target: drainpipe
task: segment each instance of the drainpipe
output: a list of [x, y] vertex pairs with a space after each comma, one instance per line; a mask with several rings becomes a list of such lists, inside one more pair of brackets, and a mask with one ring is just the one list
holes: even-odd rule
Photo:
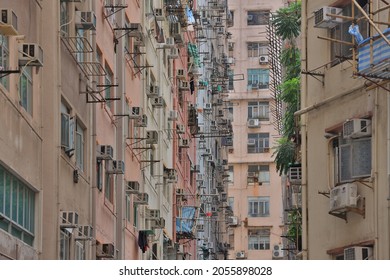
[[[307, 209], [308, 205], [307, 174], [307, 117], [304, 113], [301, 117], [301, 138], [302, 143], [301, 147], [302, 159], [302, 259], [305, 260], [309, 258], [308, 249], [308, 220]], [[307, 23], [308, 20], [307, 11], [308, 0], [305, 0], [302, 4], [302, 24], [301, 31], [302, 41], [302, 64], [304, 67], [304, 69], [308, 69], [307, 52], [307, 36], [308, 32]], [[301, 81], [301, 107], [304, 108], [307, 106], [307, 90], [308, 86], [307, 81], [307, 76], [302, 74]]]

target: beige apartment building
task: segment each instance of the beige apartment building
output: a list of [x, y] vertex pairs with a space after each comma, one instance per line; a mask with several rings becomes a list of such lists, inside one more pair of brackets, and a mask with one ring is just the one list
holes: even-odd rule
[[[301, 110], [295, 114], [300, 117], [302, 147], [302, 207], [303, 211], [302, 254], [303, 259], [389, 259], [389, 116], [389, 54], [390, 46], [388, 34], [389, 10], [386, 1], [363, 1], [345, 0], [343, 1], [302, 1], [302, 68], [305, 73], [302, 77]], [[352, 24], [358, 24], [362, 38], [352, 36], [347, 32]]]
[[279, 138], [271, 108], [275, 101], [270, 89], [270, 69], [269, 42], [267, 33], [270, 14], [284, 5], [284, 1], [233, 1], [229, 2], [229, 8], [231, 15], [231, 22], [229, 31], [232, 35], [229, 41], [229, 55], [234, 61], [230, 74], [232, 76], [229, 94], [229, 110], [233, 115], [233, 126], [234, 142], [229, 152], [228, 160], [230, 173], [228, 190], [229, 204], [232, 208], [234, 215], [229, 221], [229, 259], [281, 259], [286, 257], [283, 248], [283, 240], [282, 236], [284, 211], [282, 201], [282, 180], [276, 171], [276, 167], [272, 155], [275, 142]]
[[[0, 143], [0, 259], [197, 259], [199, 250], [197, 241], [199, 215], [198, 161], [195, 135], [199, 136], [197, 101], [198, 80], [201, 75], [195, 28], [207, 14], [196, 14], [197, 1], [139, 0], [59, 0], [21, 1], [0, 1], [1, 16], [0, 25], [0, 118], [1, 122]], [[216, 6], [211, 3], [204, 4], [217, 11], [226, 10], [226, 3], [222, 1]], [[219, 145], [213, 164], [226, 155], [224, 148]], [[213, 46], [221, 48], [226, 40], [221, 40]], [[210, 147], [214, 149], [215, 142], [210, 139]], [[226, 224], [223, 220], [219, 225], [223, 229]]]

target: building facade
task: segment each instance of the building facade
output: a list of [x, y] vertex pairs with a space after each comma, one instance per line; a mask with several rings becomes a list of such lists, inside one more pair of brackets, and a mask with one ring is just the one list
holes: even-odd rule
[[230, 26], [228, 30], [232, 34], [228, 44], [229, 55], [234, 63], [230, 69], [229, 100], [228, 110], [233, 116], [233, 127], [234, 141], [233, 145], [229, 150], [229, 175], [228, 200], [234, 214], [229, 221], [229, 259], [279, 259], [284, 257], [282, 232], [283, 226], [282, 181], [276, 170], [272, 154], [279, 132], [274, 125], [277, 121], [271, 113], [275, 100], [270, 89], [271, 82], [270, 75], [270, 61], [268, 29], [270, 14], [283, 7], [284, 1], [236, 1], [228, 3], [231, 16]]
[[[388, 72], [377, 69], [389, 64], [386, 52], [389, 48], [385, 25], [379, 23], [388, 21], [388, 9], [379, 1], [302, 1], [302, 68], [308, 73], [302, 76], [302, 85], [301, 110], [295, 114], [300, 116], [302, 145], [302, 207], [303, 211], [302, 254], [304, 259], [389, 259], [388, 184], [388, 162], [389, 103]], [[351, 36], [347, 30], [357, 22], [359, 26], [361, 36]], [[383, 49], [376, 48], [378, 43], [383, 43]], [[360, 21], [353, 20], [361, 17]]]

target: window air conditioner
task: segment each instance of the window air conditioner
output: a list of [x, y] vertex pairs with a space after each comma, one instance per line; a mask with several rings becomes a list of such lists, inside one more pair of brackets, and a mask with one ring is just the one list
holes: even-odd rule
[[357, 189], [357, 184], [355, 183], [347, 183], [334, 187], [330, 192], [330, 211], [341, 210], [346, 208], [347, 207], [357, 207], [358, 196]]
[[98, 149], [97, 158], [99, 159], [108, 160], [112, 160], [113, 158], [113, 147], [109, 145], [101, 145], [97, 147], [99, 148]]
[[127, 33], [129, 37], [141, 37], [142, 35], [142, 28], [141, 24], [137, 23], [131, 23], [129, 27], [129, 32]]
[[80, 29], [89, 30], [96, 30], [96, 16], [94, 12], [92, 11], [83, 12], [81, 11], [76, 11], [75, 18], [75, 24], [76, 28]]
[[171, 48], [175, 48], [175, 44], [174, 39], [173, 37], [169, 37], [165, 39], [165, 43], [163, 47], [166, 48], [170, 49]]
[[75, 239], [78, 240], [90, 240], [92, 237], [92, 231], [93, 229], [91, 225], [82, 225], [80, 226], [79, 226], [77, 231], [76, 234]]
[[139, 107], [131, 107], [129, 113], [129, 117], [132, 118], [139, 118], [141, 115], [141, 108]]
[[196, 181], [203, 181], [203, 174], [196, 174]]
[[269, 62], [269, 58], [268, 55], [261, 55], [259, 58], [259, 64], [267, 64]]
[[78, 227], [78, 213], [74, 211], [61, 211], [60, 214], [60, 227], [63, 228], [74, 228]]
[[168, 54], [168, 58], [171, 59], [177, 59], [179, 56], [178, 49], [175, 47], [170, 49], [170, 54]]
[[183, 196], [184, 194], [184, 189], [180, 188], [176, 189], [176, 195], [179, 196]]
[[164, 228], [165, 226], [165, 219], [161, 217], [159, 219], [153, 220], [152, 224], [151, 225], [152, 229], [157, 228]]
[[163, 107], [165, 103], [163, 97], [159, 96], [161, 97], [155, 97], [151, 99], [152, 106], [158, 108], [159, 108]]
[[124, 174], [125, 170], [125, 166], [124, 161], [114, 160], [110, 161], [109, 162], [107, 173], [112, 174]]
[[248, 127], [251, 128], [259, 127], [260, 126], [260, 122], [259, 119], [249, 119], [248, 122]]
[[126, 185], [125, 193], [126, 192], [128, 194], [138, 194], [140, 190], [140, 185], [138, 181], [128, 181]]
[[189, 90], [190, 88], [189, 83], [186, 81], [180, 81], [179, 85], [179, 89], [185, 91], [185, 90]]
[[247, 145], [250, 146], [255, 146], [256, 142], [256, 139], [248, 139]]
[[147, 131], [146, 134], [146, 144], [157, 144], [158, 142], [158, 132], [156, 131]]
[[203, 154], [205, 156], [211, 155], [211, 149], [210, 148], [206, 148]]
[[204, 107], [203, 109], [208, 111], [211, 110], [212, 110], [212, 104], [210, 103], [206, 103], [205, 102]]
[[159, 21], [164, 21], [165, 19], [165, 17], [163, 13], [163, 9], [159, 8], [155, 8], [154, 11], [154, 15], [156, 20]]
[[372, 135], [371, 134], [371, 121], [366, 119], [350, 119], [352, 120], [347, 120], [343, 125], [343, 137], [346, 138], [358, 138], [368, 136]]
[[238, 224], [238, 217], [236, 216], [230, 216], [232, 217], [228, 217], [228, 224], [231, 226], [237, 226]]
[[370, 247], [362, 247], [355, 246], [355, 247], [344, 248], [344, 260], [369, 260], [372, 256], [372, 248]]
[[240, 251], [236, 253], [236, 259], [245, 259], [245, 251]]
[[176, 72], [176, 77], [180, 79], [184, 79], [186, 78], [184, 69], [177, 69]]
[[21, 43], [19, 47], [19, 65], [22, 66], [28, 65], [31, 66], [39, 66], [37, 67], [43, 66], [43, 51], [41, 47], [37, 44], [31, 43]]
[[279, 259], [284, 257], [284, 251], [282, 249], [282, 245], [280, 244], [275, 244], [273, 247], [272, 256], [273, 254], [273, 259]]
[[180, 134], [184, 134], [185, 132], [185, 126], [182, 124], [177, 124], [176, 127], [177, 133]]
[[338, 18], [328, 15], [329, 14], [337, 15], [342, 14], [342, 8], [330, 7], [325, 6], [314, 12], [314, 16], [315, 22], [314, 27], [321, 28], [332, 28], [343, 21], [341, 18]]
[[171, 121], [176, 121], [178, 118], [178, 112], [175, 110], [173, 110], [169, 112], [169, 115], [168, 120]]
[[197, 231], [200, 232], [204, 232], [204, 225], [202, 224], [198, 224], [196, 227]]
[[150, 88], [151, 89], [146, 91], [146, 95], [150, 98], [158, 97], [160, 95], [160, 91], [159, 87], [154, 85], [155, 86], [151, 86]]
[[147, 209], [146, 212], [146, 219], [155, 220], [155, 219], [159, 219], [160, 217], [160, 210], [156, 209]]
[[97, 255], [98, 258], [108, 258], [113, 259], [115, 256], [115, 248], [113, 244], [109, 243], [103, 243], [105, 244], [101, 244], [98, 246]]
[[220, 199], [222, 202], [227, 202], [227, 193], [224, 192], [219, 195], [221, 196]]
[[135, 127], [147, 127], [148, 121], [147, 115], [143, 114], [145, 115], [143, 115], [139, 118], [135, 120]]
[[148, 194], [146, 193], [140, 193], [135, 195], [133, 203], [139, 205], [144, 205], [148, 204]]
[[207, 159], [208, 162], [214, 162], [214, 157], [211, 155], [209, 155]]
[[179, 147], [182, 148], [189, 148], [189, 139], [179, 139]]
[[16, 15], [13, 10], [9, 9], [1, 9], [0, 28], [0, 33], [6, 36], [8, 36], [17, 35], [18, 25], [18, 20]]
[[166, 177], [168, 182], [177, 182], [178, 179], [178, 175], [176, 169], [167, 169], [166, 173]]

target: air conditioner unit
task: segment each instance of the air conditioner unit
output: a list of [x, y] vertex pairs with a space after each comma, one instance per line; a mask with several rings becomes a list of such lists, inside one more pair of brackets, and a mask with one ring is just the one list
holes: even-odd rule
[[171, 121], [176, 121], [178, 118], [178, 112], [175, 110], [173, 110], [169, 112], [169, 115], [168, 120]]
[[184, 194], [184, 189], [180, 188], [176, 189], [176, 195], [179, 196], [183, 196]]
[[332, 28], [343, 21], [342, 18], [338, 18], [328, 15], [329, 14], [338, 15], [342, 14], [342, 8], [330, 7], [325, 6], [314, 12], [314, 16], [315, 22], [314, 27], [321, 28]]
[[227, 62], [229, 64], [234, 64], [235, 62], [235, 61], [234, 57], [228, 57]]
[[189, 139], [179, 139], [179, 147], [182, 148], [189, 148], [190, 144], [189, 146]]
[[147, 209], [146, 212], [146, 219], [150, 219], [152, 220], [159, 219], [160, 217], [160, 210], [156, 209]]
[[273, 249], [272, 254], [274, 259], [279, 259], [284, 257], [284, 251], [282, 249], [282, 245], [280, 244], [275, 244], [274, 246], [273, 244]]
[[177, 170], [175, 169], [165, 169], [164, 172], [164, 177], [170, 182], [177, 182], [178, 178]]
[[343, 125], [343, 137], [346, 138], [358, 138], [368, 136], [372, 135], [371, 134], [371, 120], [363, 119], [350, 119], [352, 120], [347, 120]]
[[135, 127], [147, 127], [148, 122], [148, 118], [146, 114], [145, 114], [140, 117], [141, 118], [136, 119], [134, 123]]
[[355, 246], [355, 247], [344, 248], [344, 260], [369, 260], [372, 256], [372, 248], [370, 247], [364, 247]]
[[290, 167], [288, 173], [288, 178], [290, 183], [293, 184], [301, 184], [302, 174], [302, 170], [301, 166], [297, 166], [293, 167]]
[[259, 58], [259, 64], [266, 64], [269, 62], [269, 58], [268, 55], [260, 55]]
[[60, 214], [60, 227], [63, 228], [74, 228], [78, 227], [78, 213], [74, 211], [61, 211]]
[[80, 225], [82, 226], [78, 226], [78, 231], [77, 229], [75, 239], [78, 240], [89, 240], [93, 237], [92, 235], [92, 231], [93, 229], [91, 225]]
[[257, 177], [257, 173], [255, 172], [248, 172], [247, 176], [248, 178], [252, 178]]
[[9, 9], [1, 9], [0, 28], [0, 33], [7, 36], [15, 35], [19, 34], [17, 33], [18, 27], [18, 19], [16, 15], [13, 10]]
[[184, 91], [186, 90], [190, 90], [190, 87], [188, 82], [186, 81], [180, 81], [179, 85], [179, 89]]
[[227, 202], [227, 193], [223, 192], [220, 194], [220, 200], [223, 202]]
[[260, 126], [260, 122], [259, 119], [248, 119], [248, 127], [251, 128], [259, 127]]
[[115, 246], [111, 243], [103, 243], [98, 246], [97, 255], [98, 258], [109, 258], [111, 259], [115, 257]]
[[151, 86], [150, 89], [151, 90], [147, 90], [146, 95], [150, 98], [158, 97], [160, 94], [160, 89], [159, 87], [154, 85], [155, 86]]
[[101, 145], [99, 146], [98, 147], [97, 158], [99, 159], [108, 160], [112, 160], [113, 158], [113, 147], [109, 145]]
[[21, 43], [19, 47], [19, 65], [22, 66], [28, 65], [31, 66], [39, 66], [37, 67], [43, 66], [43, 51], [41, 47], [37, 44], [31, 43]]
[[137, 23], [130, 23], [129, 28], [129, 32], [127, 33], [129, 37], [141, 37], [142, 35], [142, 28], [141, 24]]
[[357, 189], [357, 184], [355, 183], [347, 183], [334, 187], [330, 192], [330, 211], [333, 211], [345, 209], [347, 207], [357, 207], [358, 196]]
[[175, 48], [175, 44], [174, 39], [173, 37], [169, 37], [165, 39], [165, 43], [163, 47], [164, 48]]
[[198, 224], [196, 227], [197, 231], [200, 232], [204, 232], [204, 225], [202, 224]]
[[209, 155], [207, 159], [208, 162], [214, 162], [214, 157], [211, 155]]
[[245, 251], [238, 251], [240, 252], [236, 252], [236, 259], [245, 259], [246, 255], [245, 256]]
[[204, 106], [203, 110], [208, 110], [206, 111], [212, 110], [212, 104], [210, 103], [205, 103]]
[[196, 174], [196, 181], [203, 181], [204, 176], [202, 175], [204, 174]]
[[75, 24], [76, 28], [80, 29], [89, 30], [96, 30], [96, 16], [94, 12], [92, 11], [88, 11], [84, 12], [80, 11], [76, 11], [75, 18]]
[[176, 72], [176, 77], [180, 79], [185, 80], [186, 78], [185, 72], [184, 69], [177, 69]]
[[139, 118], [141, 115], [141, 108], [139, 107], [131, 107], [129, 111], [129, 118]]
[[165, 219], [161, 217], [159, 219], [153, 220], [153, 221], [151, 225], [152, 229], [155, 228], [164, 228], [165, 226]]
[[128, 194], [138, 194], [140, 190], [140, 185], [138, 181], [129, 181], [126, 183], [126, 187], [125, 192]]
[[124, 161], [114, 160], [110, 161], [109, 162], [107, 173], [112, 174], [124, 174], [125, 170], [125, 166]]
[[168, 54], [168, 58], [171, 59], [177, 59], [179, 57], [179, 53], [177, 48], [175, 47], [170, 49], [170, 53]]
[[184, 134], [185, 132], [185, 126], [182, 124], [177, 124], [176, 127], [177, 133], [180, 134]]
[[146, 193], [140, 193], [135, 195], [133, 203], [139, 205], [144, 205], [148, 204], [148, 194]]
[[255, 146], [256, 142], [256, 139], [248, 139], [247, 144], [249, 146]]
[[225, 31], [224, 27], [218, 27], [217, 29], [217, 33], [222, 35], [223, 33], [224, 35]]
[[210, 148], [206, 148], [203, 154], [204, 156], [208, 156], [211, 155], [211, 149]]
[[159, 96], [161, 97], [155, 97], [151, 99], [152, 106], [155, 107], [160, 108], [164, 106], [165, 104], [163, 97]]
[[158, 142], [158, 132], [156, 131], [147, 131], [146, 134], [146, 144], [157, 144]]
[[238, 224], [238, 217], [236, 216], [230, 216], [232, 217], [228, 217], [228, 224], [231, 226], [237, 226]]
[[155, 8], [154, 11], [154, 15], [156, 20], [159, 21], [163, 21], [165, 20], [165, 16], [163, 14], [163, 9], [159, 8]]

